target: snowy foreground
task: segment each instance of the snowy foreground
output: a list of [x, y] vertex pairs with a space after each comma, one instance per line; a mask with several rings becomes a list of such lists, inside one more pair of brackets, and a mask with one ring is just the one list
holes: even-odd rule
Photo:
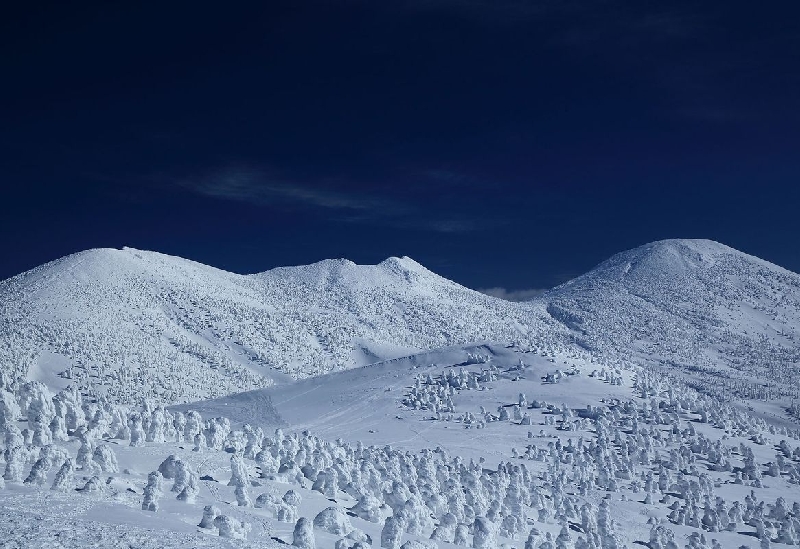
[[[222, 347], [221, 317], [207, 312], [208, 331], [197, 330], [194, 312], [161, 327], [205, 338], [194, 350], [214, 347], [259, 382], [213, 389], [201, 386], [223, 378], [224, 367], [194, 355], [175, 370], [155, 375], [129, 358], [100, 367], [86, 356], [101, 357], [120, 343], [109, 338], [104, 351], [90, 342], [101, 333], [113, 337], [113, 326], [96, 324], [83, 344], [75, 343], [94, 313], [90, 299], [70, 306], [50, 291], [72, 275], [68, 287], [110, 288], [108, 280], [121, 280], [118, 263], [103, 269], [118, 272], [97, 282], [71, 262], [69, 275], [49, 267], [5, 282], [4, 315], [28, 309], [33, 316], [4, 341], [25, 340], [26, 350], [42, 345], [26, 364], [0, 362], [0, 547], [351, 547], [681, 548], [800, 547], [800, 409], [791, 402], [798, 389], [794, 339], [798, 276], [726, 248], [700, 240], [620, 254], [591, 273], [532, 303], [500, 305], [429, 276], [405, 259], [400, 278], [415, 270], [423, 280], [397, 284], [394, 262], [365, 271], [350, 265], [317, 288], [317, 272], [303, 279], [321, 295], [327, 287], [344, 308], [333, 320], [322, 306], [308, 331], [320, 334], [339, 321], [356, 331], [382, 333], [379, 346], [355, 336], [349, 370], [296, 373], [304, 358], [287, 355], [291, 370], [252, 361]], [[477, 317], [448, 319], [457, 340], [488, 331], [517, 337], [472, 338], [486, 343], [428, 345], [434, 335], [393, 333], [387, 311], [393, 299], [406, 328], [443, 326], [417, 317], [416, 302], [431, 310], [447, 299], [430, 288], [446, 288], [463, 300], [456, 307]], [[144, 341], [152, 326], [137, 331], [144, 310], [152, 321], [182, 309], [159, 308], [157, 299], [145, 307], [129, 305], [124, 331]], [[39, 330], [28, 341], [22, 327], [44, 322], [74, 329], [44, 347], [52, 333]], [[342, 287], [355, 285], [371, 292], [372, 310], [361, 301], [348, 306]], [[251, 314], [271, 308], [270, 319], [289, 314], [257, 299], [254, 292]], [[133, 399], [131, 388], [163, 383], [164, 389]], [[657, 277], [666, 261], [681, 284]], [[152, 285], [137, 274], [133, 279], [147, 300]], [[184, 376], [217, 365], [200, 383]], [[342, 340], [318, 357], [329, 357], [348, 348]], [[56, 364], [87, 373], [57, 376]], [[481, 312], [496, 306], [485, 327], [478, 326]], [[373, 279], [344, 280], [354, 272], [371, 272]], [[745, 357], [760, 357], [749, 376]], [[781, 358], [774, 371], [767, 371], [767, 358]], [[691, 295], [711, 301], [690, 308]], [[403, 355], [400, 341], [415, 342]], [[32, 289], [31, 279], [49, 276]], [[115, 392], [113, 375], [125, 389]], [[502, 328], [503, 311], [513, 315]]]

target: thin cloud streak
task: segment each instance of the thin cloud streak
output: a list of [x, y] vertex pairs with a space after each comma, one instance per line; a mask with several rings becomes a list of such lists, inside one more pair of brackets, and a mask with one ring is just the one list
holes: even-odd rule
[[476, 223], [469, 219], [449, 217], [445, 214], [432, 218], [417, 206], [393, 199], [352, 191], [351, 192], [327, 188], [322, 184], [302, 183], [268, 176], [263, 170], [241, 168], [217, 172], [208, 176], [193, 178], [173, 179], [172, 182], [183, 188], [204, 196], [265, 206], [288, 208], [311, 208], [327, 210], [332, 219], [347, 223], [367, 224], [407, 230], [422, 230], [443, 233], [461, 233], [476, 230]]
[[290, 202], [334, 210], [368, 210], [378, 208], [394, 211], [398, 206], [387, 201], [365, 196], [360, 196], [317, 188], [310, 185], [270, 178], [261, 172], [250, 170], [235, 170], [195, 179], [189, 179], [178, 181], [181, 186], [203, 195], [232, 200], [263, 204], [273, 204], [277, 202]]

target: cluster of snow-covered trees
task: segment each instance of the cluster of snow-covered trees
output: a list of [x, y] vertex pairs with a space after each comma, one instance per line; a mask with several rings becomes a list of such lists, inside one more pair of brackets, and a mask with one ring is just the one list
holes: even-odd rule
[[[147, 444], [183, 445], [188, 452], [229, 454], [231, 475], [227, 486], [237, 507], [267, 510], [279, 522], [295, 524], [293, 541], [297, 547], [314, 547], [315, 528], [339, 538], [338, 547], [419, 547], [421, 542], [404, 541], [407, 536], [474, 547], [496, 547], [505, 539], [532, 548], [615, 548], [624, 545], [611, 510], [613, 496], [637, 495], [643, 504], [669, 508], [665, 521], [653, 522], [650, 547], [674, 547], [673, 527], [691, 527], [713, 539], [714, 532], [749, 530], [764, 543], [796, 544], [800, 539], [800, 504], [787, 495], [770, 502], [758, 498], [756, 492], [776, 481], [800, 488], [800, 432], [773, 426], [737, 408], [676, 385], [654, 371], [641, 370], [634, 381], [635, 399], [608, 399], [601, 405], [577, 409], [530, 399], [524, 394], [495, 413], [482, 411], [482, 421], [533, 422], [527, 411], [540, 410], [542, 422], [565, 434], [556, 438], [529, 436], [529, 444], [492, 469], [480, 462], [467, 461], [439, 447], [412, 454], [392, 448], [323, 440], [307, 432], [266, 434], [261, 428], [245, 425], [238, 429], [225, 418], [204, 418], [196, 412], [181, 413], [147, 401], [136, 407], [85, 398], [73, 387], [54, 394], [40, 382], [17, 383], [4, 379], [0, 392], [0, 440], [3, 458], [3, 482], [91, 494], [106, 491], [107, 479], [120, 473], [110, 441], [125, 442], [133, 448]], [[171, 452], [142, 486], [141, 510], [157, 512], [166, 496], [196, 506], [203, 480], [185, 457]], [[438, 376], [419, 376], [409, 395], [428, 406], [452, 406], [452, 395], [492, 382], [501, 372], [492, 365], [478, 372], [451, 369]], [[245, 538], [253, 526], [242, 517], [209, 505], [197, 513], [201, 529], [229, 538]], [[351, 499], [356, 504], [345, 507], [336, 503], [312, 517], [300, 516], [301, 491], [316, 491], [334, 502]], [[349, 515], [381, 526], [380, 540], [372, 540], [350, 522]], [[747, 486], [750, 491], [743, 499], [725, 499], [719, 490], [722, 484]], [[297, 487], [278, 495], [253, 485], [272, 481], [291, 483]], [[620, 374], [609, 368], [592, 376], [614, 385]], [[705, 538], [695, 537], [688, 547], [704, 547]]]

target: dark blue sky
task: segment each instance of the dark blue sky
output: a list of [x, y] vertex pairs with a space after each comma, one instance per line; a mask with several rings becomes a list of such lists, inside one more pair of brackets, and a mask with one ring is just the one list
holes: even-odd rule
[[339, 256], [370, 264], [392, 255], [409, 255], [439, 273], [471, 287], [543, 288], [565, 281], [616, 252], [657, 239], [676, 237], [711, 238], [800, 272], [800, 14], [795, 2], [686, 2], [443, 0], [288, 2], [225, 5], [112, 3], [80, 8], [64, 3], [51, 9], [35, 3], [3, 15], [0, 31], [0, 183], [0, 279], [74, 251], [101, 246], [130, 246], [179, 255], [242, 273]]

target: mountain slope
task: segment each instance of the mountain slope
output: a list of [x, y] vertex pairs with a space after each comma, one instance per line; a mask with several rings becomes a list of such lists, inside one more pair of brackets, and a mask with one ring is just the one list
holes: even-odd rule
[[729, 397], [762, 398], [796, 395], [800, 382], [798, 334], [800, 327], [800, 276], [770, 263], [709, 240], [667, 240], [649, 244], [614, 256], [588, 273], [556, 288], [526, 306], [542, 309], [569, 328], [580, 343], [596, 354], [625, 362], [677, 366], [697, 378], [702, 378], [705, 388]]
[[717, 243], [703, 240], [669, 240], [650, 244], [616, 255], [586, 274], [526, 303], [511, 303], [475, 292], [434, 274], [409, 258], [390, 258], [377, 265], [358, 265], [346, 260], [328, 260], [305, 266], [280, 268], [253, 275], [238, 275], [179, 258], [131, 249], [91, 250], [69, 256], [0, 283], [0, 372], [5, 386], [13, 379], [39, 379], [56, 388], [73, 382], [85, 393], [127, 403], [146, 395], [168, 404], [211, 398], [447, 346], [485, 342], [516, 343], [551, 353], [562, 350], [592, 355], [597, 363], [665, 368], [722, 397], [767, 400], [796, 397], [799, 389], [800, 276]]
[[[255, 275], [238, 275], [179, 258], [131, 249], [97, 249], [71, 255], [0, 283], [0, 360], [4, 374], [12, 379], [34, 378], [56, 387], [72, 382], [86, 392], [124, 402], [147, 396], [169, 403], [208, 398], [269, 385], [289, 376], [304, 377], [408, 354], [418, 350], [483, 340], [531, 342], [530, 329], [538, 323], [516, 305], [475, 292], [438, 276], [408, 258], [391, 258], [378, 265], [360, 266], [345, 260], [329, 260], [306, 266], [281, 268]], [[546, 337], [552, 330], [536, 329]]]

